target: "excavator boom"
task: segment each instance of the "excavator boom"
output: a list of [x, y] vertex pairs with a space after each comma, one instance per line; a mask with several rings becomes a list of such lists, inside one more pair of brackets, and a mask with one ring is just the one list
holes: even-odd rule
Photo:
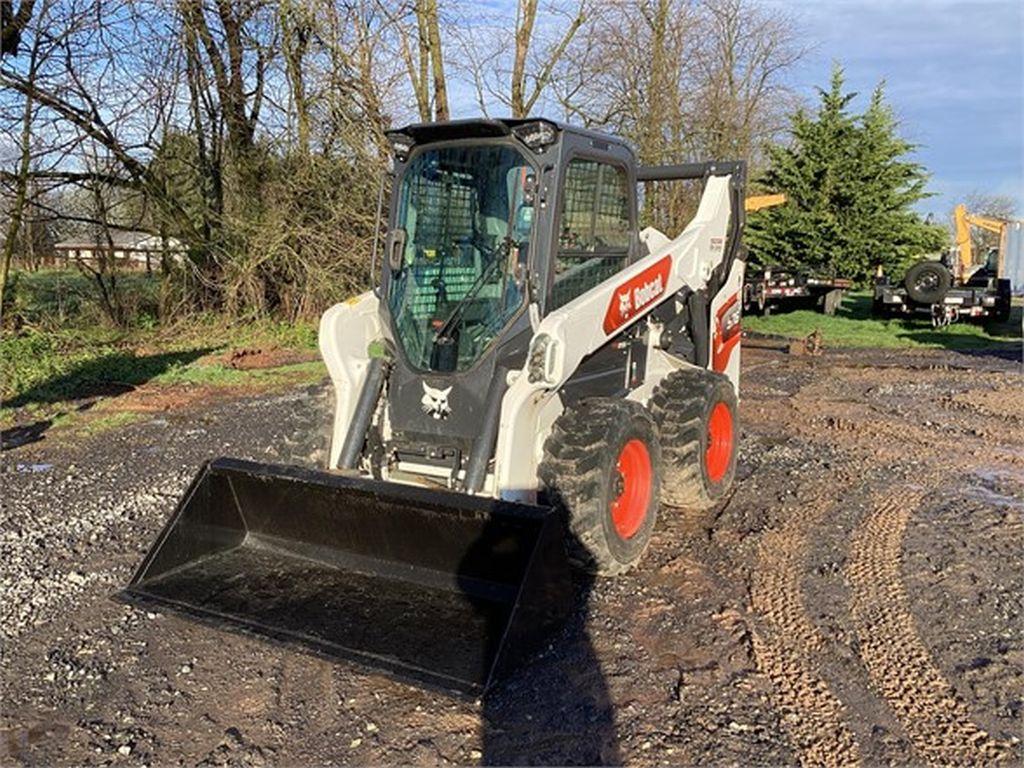
[[956, 242], [959, 258], [959, 275], [963, 280], [974, 264], [973, 244], [971, 238], [971, 228], [975, 227], [999, 235], [999, 249], [998, 272], [1001, 276], [1004, 267], [1006, 243], [1007, 221], [991, 217], [969, 213], [964, 204], [958, 204], [954, 211], [954, 221], [956, 236]]

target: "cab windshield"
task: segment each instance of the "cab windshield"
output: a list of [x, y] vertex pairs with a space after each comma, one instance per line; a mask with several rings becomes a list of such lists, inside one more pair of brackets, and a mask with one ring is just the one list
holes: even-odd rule
[[415, 155], [399, 182], [396, 227], [405, 232], [401, 266], [391, 265], [388, 299], [398, 341], [413, 367], [437, 371], [465, 370], [478, 360], [522, 304], [525, 292], [517, 274], [517, 265], [525, 264], [533, 220], [532, 200], [528, 200], [532, 172], [524, 157], [512, 147], [502, 145], [446, 146]]

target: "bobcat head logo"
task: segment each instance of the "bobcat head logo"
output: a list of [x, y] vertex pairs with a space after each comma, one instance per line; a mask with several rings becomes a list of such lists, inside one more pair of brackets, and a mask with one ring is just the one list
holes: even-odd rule
[[626, 291], [618, 295], [619, 303], [619, 313], [621, 317], [627, 317], [631, 310], [631, 298], [630, 293], [627, 289]]
[[431, 415], [435, 419], [445, 419], [450, 415], [451, 411], [448, 401], [448, 396], [452, 390], [451, 386], [445, 389], [438, 389], [431, 387], [424, 382], [422, 382], [424, 393], [421, 399], [421, 405], [424, 412]]

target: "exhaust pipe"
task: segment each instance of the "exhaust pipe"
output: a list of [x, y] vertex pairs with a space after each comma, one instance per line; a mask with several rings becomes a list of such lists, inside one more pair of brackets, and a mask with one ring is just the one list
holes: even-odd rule
[[221, 626], [241, 628], [305, 647], [332, 657], [353, 660], [435, 687], [480, 693], [538, 649], [572, 609], [572, 586], [564, 546], [564, 523], [548, 508], [304, 469], [222, 458], [205, 464], [120, 598], [133, 602], [156, 603]]

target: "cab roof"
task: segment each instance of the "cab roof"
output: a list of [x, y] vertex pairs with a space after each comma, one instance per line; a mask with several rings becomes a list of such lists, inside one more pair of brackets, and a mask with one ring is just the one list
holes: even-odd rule
[[514, 128], [531, 123], [544, 122], [553, 127], [559, 134], [570, 133], [590, 139], [621, 146], [632, 152], [630, 145], [616, 136], [574, 126], [545, 118], [473, 118], [438, 122], [413, 124], [387, 132], [388, 137], [399, 135], [408, 137], [417, 145], [437, 142], [475, 138], [502, 137], [512, 135]]

